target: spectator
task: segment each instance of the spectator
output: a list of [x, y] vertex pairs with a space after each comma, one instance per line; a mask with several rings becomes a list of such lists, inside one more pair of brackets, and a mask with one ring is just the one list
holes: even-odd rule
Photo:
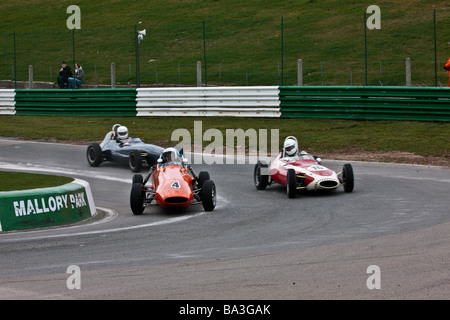
[[450, 86], [450, 57], [448, 60], [444, 65], [444, 69], [448, 71], [449, 71], [449, 88]]
[[59, 88], [62, 89], [66, 88], [68, 83], [68, 78], [73, 76], [71, 69], [66, 63], [67, 62], [63, 61], [61, 67], [59, 75], [57, 79]]
[[79, 85], [83, 84], [84, 78], [84, 72], [82, 68], [79, 63], [75, 63], [75, 72], [74, 77], [70, 77], [68, 78], [69, 88], [72, 89], [76, 89], [80, 86]]

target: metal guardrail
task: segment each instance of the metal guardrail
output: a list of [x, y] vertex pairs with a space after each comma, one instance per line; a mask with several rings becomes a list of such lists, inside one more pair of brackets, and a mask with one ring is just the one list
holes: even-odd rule
[[11, 115], [15, 114], [15, 94], [14, 90], [4, 89], [0, 89], [0, 115]]
[[280, 117], [280, 112], [277, 86], [262, 86], [258, 87], [200, 87], [178, 88], [145, 88], [137, 89], [137, 116], [231, 116], [254, 117]]
[[306, 118], [359, 119], [435, 121], [450, 121], [450, 88], [430, 87], [386, 87], [302, 86], [288, 87], [265, 86], [267, 87], [209, 87], [169, 88], [109, 89], [88, 89], [68, 90], [64, 89], [20, 90], [0, 90], [0, 114], [37, 115], [143, 116], [223, 116], [246, 117], [279, 117]]
[[62, 115], [66, 116], [70, 115], [83, 116], [81, 115], [101, 116], [105, 115], [110, 116], [136, 116], [136, 89], [79, 89], [75, 90], [67, 89], [17, 89], [15, 97], [15, 110], [17, 115]]
[[450, 88], [430, 87], [337, 87], [316, 86], [318, 87], [280, 87], [281, 117], [318, 118], [363, 119], [404, 120], [435, 121], [450, 121]]

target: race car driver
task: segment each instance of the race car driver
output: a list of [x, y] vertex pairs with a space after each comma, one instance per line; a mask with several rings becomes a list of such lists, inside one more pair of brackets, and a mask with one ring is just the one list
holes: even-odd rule
[[128, 132], [128, 128], [125, 126], [120, 126], [117, 130], [117, 134], [116, 141], [122, 145], [124, 145], [128, 143], [129, 141]]
[[166, 148], [163, 152], [160, 157], [161, 161], [160, 162], [163, 166], [170, 165], [178, 165], [182, 166], [183, 160], [183, 159], [178, 150], [172, 147], [168, 148]]
[[287, 160], [291, 159], [293, 160], [300, 159], [304, 156], [306, 156], [309, 154], [305, 151], [298, 152], [300, 151], [299, 150], [297, 140], [295, 137], [290, 136], [285, 139], [283, 147], [284, 148], [284, 152], [283, 159]]
[[450, 57], [448, 60], [444, 65], [444, 69], [448, 71], [449, 71], [449, 88], [450, 86]]
[[285, 157], [293, 157], [297, 156], [298, 150], [298, 148], [297, 141], [289, 137], [285, 139], [283, 147], [285, 152]]

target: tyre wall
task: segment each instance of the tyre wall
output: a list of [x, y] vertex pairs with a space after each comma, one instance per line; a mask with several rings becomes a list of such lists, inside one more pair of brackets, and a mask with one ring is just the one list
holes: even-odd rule
[[78, 222], [90, 218], [96, 211], [94, 202], [89, 183], [82, 180], [76, 179], [72, 182], [58, 187], [44, 188], [20, 191], [0, 192], [0, 231], [8, 231], [57, 226]]

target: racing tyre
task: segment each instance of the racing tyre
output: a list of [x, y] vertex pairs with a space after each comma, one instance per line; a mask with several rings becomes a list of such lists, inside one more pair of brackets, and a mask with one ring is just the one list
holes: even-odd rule
[[264, 164], [259, 161], [258, 161], [254, 169], [254, 181], [255, 185], [258, 190], [263, 190], [267, 187], [269, 178], [269, 176], [261, 173], [263, 167], [264, 168], [268, 168], [268, 164]]
[[297, 185], [296, 178], [296, 173], [294, 169], [288, 169], [287, 174], [287, 194], [289, 198], [295, 198], [296, 196]]
[[210, 176], [208, 172], [204, 171], [202, 171], [199, 173], [198, 180], [198, 187], [201, 188], [202, 188], [203, 185], [205, 181], [210, 180]]
[[344, 187], [344, 191], [348, 193], [353, 191], [354, 187], [354, 176], [353, 169], [351, 164], [344, 164], [343, 171], [342, 171]]
[[144, 206], [144, 201], [142, 195], [143, 195], [142, 188], [143, 185], [140, 183], [133, 183], [130, 195], [130, 204], [132, 211], [134, 215], [141, 215], [143, 212], [145, 207]]
[[140, 172], [142, 168], [142, 158], [141, 153], [137, 151], [134, 151], [130, 153], [129, 158], [129, 166], [133, 173], [134, 172]]
[[98, 143], [93, 143], [88, 146], [87, 151], [87, 160], [90, 166], [96, 167], [100, 165], [103, 159], [102, 149]]
[[132, 184], [139, 183], [139, 184], [143, 184], [143, 176], [140, 174], [134, 174], [132, 180]]
[[201, 192], [201, 198], [204, 210], [207, 211], [213, 211], [215, 207], [216, 203], [216, 190], [214, 182], [210, 180], [205, 180]]

